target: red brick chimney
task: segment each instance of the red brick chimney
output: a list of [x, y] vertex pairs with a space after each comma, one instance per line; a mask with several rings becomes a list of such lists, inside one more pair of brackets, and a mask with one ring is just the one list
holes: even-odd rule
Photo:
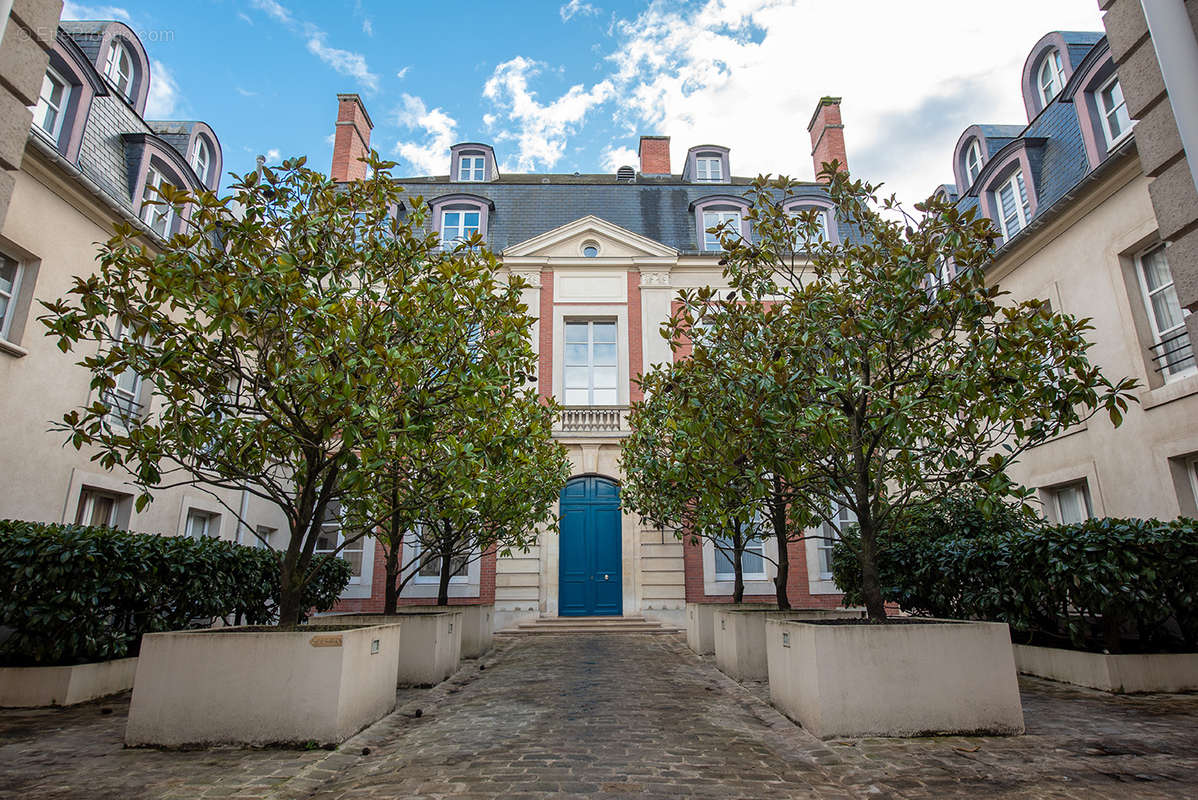
[[670, 136], [641, 136], [639, 145], [640, 173], [644, 175], [670, 175], [670, 152], [669, 148]]
[[838, 161], [840, 170], [847, 171], [847, 158], [840, 109], [841, 97], [822, 97], [819, 101], [808, 127], [811, 139], [814, 168], [818, 180], [827, 183], [827, 179], [818, 177], [825, 163], [829, 163], [834, 160]]
[[366, 177], [367, 165], [358, 159], [368, 156], [370, 148], [370, 137], [373, 125], [358, 93], [338, 94], [338, 115], [336, 123], [331, 175], [333, 181], [342, 182], [354, 180], [361, 180]]

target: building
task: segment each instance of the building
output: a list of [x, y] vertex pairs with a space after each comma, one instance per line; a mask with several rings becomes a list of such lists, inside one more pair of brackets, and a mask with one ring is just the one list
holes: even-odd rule
[[1048, 519], [1071, 523], [1091, 516], [1171, 518], [1198, 514], [1198, 373], [1173, 275], [1198, 268], [1186, 248], [1168, 240], [1176, 225], [1163, 223], [1155, 205], [1158, 181], [1145, 167], [1145, 151], [1123, 90], [1124, 67], [1117, 64], [1110, 40], [1099, 33], [1050, 32], [1035, 44], [1025, 62], [1021, 87], [1028, 121], [1013, 125], [971, 125], [960, 136], [951, 160], [955, 181], [938, 191], [990, 217], [1002, 234], [1001, 245], [989, 269], [990, 278], [1015, 299], [1041, 298], [1057, 310], [1093, 319], [1091, 358], [1110, 378], [1135, 377], [1142, 386], [1120, 429], [1100, 415], [1025, 453], [1011, 476], [1037, 491]]
[[[37, 321], [39, 303], [65, 296], [75, 278], [95, 271], [96, 243], [110, 239], [113, 223], [128, 222], [141, 230], [150, 248], [179, 227], [186, 215], [143, 204], [149, 188], [166, 182], [193, 190], [218, 187], [223, 157], [216, 133], [202, 121], [146, 121], [144, 114], [152, 76], [146, 52], [134, 32], [120, 21], [58, 22], [56, 17], [43, 25], [53, 33], [40, 41], [49, 60], [41, 63], [33, 96], [20, 101], [22, 117], [5, 115], [4, 127], [21, 121], [19, 170], [13, 173], [12, 199], [0, 231], [0, 470], [0, 517], [58, 523], [113, 524], [131, 530], [172, 535], [215, 536], [250, 543], [284, 525], [281, 512], [244, 492], [221, 490], [214, 495], [193, 487], [163, 489], [142, 513], [133, 508], [135, 491], [124, 475], [102, 470], [90, 461], [91, 451], [64, 447], [64, 435], [48, 429], [69, 410], [95, 400], [88, 371], [75, 365], [80, 353], [62, 354]], [[150, 413], [160, 401], [134, 373], [123, 373], [113, 393], [101, 399], [131, 414]], [[21, 0], [15, 10], [34, 5]]]
[[[566, 406], [555, 434], [568, 448], [575, 475], [561, 491], [561, 535], [545, 535], [532, 551], [509, 558], [484, 557], [451, 583], [453, 602], [494, 602], [499, 628], [527, 616], [637, 613], [681, 623], [685, 602], [729, 600], [732, 593], [731, 563], [716, 556], [713, 545], [684, 543], [671, 533], [647, 526], [618, 508], [620, 441], [627, 433], [627, 407], [641, 396], [634, 379], [652, 366], [675, 357], [659, 329], [672, 313], [674, 296], [680, 288], [722, 285], [719, 244], [705, 229], [729, 220], [750, 237], [744, 194], [750, 179], [734, 176], [734, 155], [725, 147], [700, 143], [687, 149], [680, 171], [672, 169], [669, 137], [645, 136], [640, 138], [639, 165], [622, 167], [613, 174], [502, 174], [492, 145], [468, 142], [453, 145], [443, 175], [399, 179], [409, 196], [423, 198], [430, 208], [429, 223], [447, 242], [479, 231], [510, 273], [522, 276], [528, 284], [524, 300], [538, 318], [534, 339], [539, 358], [538, 390]], [[828, 541], [818, 539], [791, 545], [790, 601], [796, 606], [837, 605], [840, 599], [827, 565]], [[368, 152], [372, 123], [358, 95], [339, 95], [332, 174], [338, 182], [364, 178], [364, 164], [357, 160]], [[847, 163], [838, 98], [823, 98], [809, 125], [815, 165], [835, 159]], [[746, 561], [746, 599], [773, 599], [772, 541], [758, 542]], [[381, 609], [384, 577], [381, 552], [374, 555], [371, 598], [341, 603], [340, 610]], [[437, 589], [435, 564], [406, 587], [400, 602], [428, 602]], [[795, 207], [830, 207], [824, 188], [814, 183], [800, 187]], [[825, 212], [828, 236], [837, 237], [836, 218]]]
[[1139, 0], [1100, 0], [1112, 56], [1120, 74], [1129, 117], [1136, 122], [1136, 138], [1142, 171], [1152, 179], [1149, 190], [1162, 241], [1166, 243], [1180, 306], [1184, 309], [1190, 338], [1198, 336], [1198, 287], [1198, 99], [1198, 3], [1193, 0], [1165, 0], [1161, 2], [1143, 2]]

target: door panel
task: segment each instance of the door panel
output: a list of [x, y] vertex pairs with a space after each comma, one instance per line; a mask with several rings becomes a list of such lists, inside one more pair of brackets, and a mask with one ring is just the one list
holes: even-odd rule
[[590, 572], [587, 555], [586, 536], [587, 510], [585, 506], [570, 507], [563, 505], [561, 510], [559, 560], [559, 612], [564, 615], [585, 614], [592, 603], [589, 596]]
[[559, 558], [559, 614], [563, 616], [622, 615], [622, 579], [621, 514], [618, 503], [618, 484], [601, 478], [589, 476], [571, 481], [561, 492]]
[[618, 506], [594, 506], [591, 510], [591, 517], [594, 534], [594, 575], [595, 596], [594, 613], [602, 615], [620, 615], [622, 610], [620, 511]]

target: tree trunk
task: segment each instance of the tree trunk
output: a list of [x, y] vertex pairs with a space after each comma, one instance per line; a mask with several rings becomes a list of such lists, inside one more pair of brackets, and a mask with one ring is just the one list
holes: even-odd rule
[[437, 602], [437, 606], [448, 606], [448, 592], [450, 579], [452, 575], [453, 559], [452, 560], [453, 551], [448, 527], [443, 533], [441, 552], [441, 561]]
[[301, 606], [303, 590], [302, 581], [298, 580], [298, 553], [292, 553], [289, 548], [282, 561], [280, 575], [280, 589], [278, 627], [292, 627], [298, 625], [303, 610]]
[[860, 562], [862, 577], [862, 593], [869, 619], [876, 621], [884, 621], [887, 617], [877, 566], [877, 558], [876, 535], [872, 519], [863, 522], [859, 516], [860, 546]]
[[745, 543], [740, 524], [735, 522], [732, 525], [732, 536], [734, 563], [734, 582], [733, 603], [743, 603], [744, 589], [744, 584], [742, 558], [745, 547]]
[[386, 544], [385, 551], [386, 585], [383, 611], [383, 615], [394, 615], [397, 611], [399, 591], [400, 567], [400, 552], [402, 548], [402, 539], [391, 538]]
[[789, 610], [791, 607], [788, 596], [789, 559], [787, 527], [786, 522], [786, 503], [783, 497], [781, 479], [777, 476], [773, 476], [774, 493], [771, 511], [774, 533], [778, 546], [777, 573], [775, 581], [777, 603], [779, 610]]

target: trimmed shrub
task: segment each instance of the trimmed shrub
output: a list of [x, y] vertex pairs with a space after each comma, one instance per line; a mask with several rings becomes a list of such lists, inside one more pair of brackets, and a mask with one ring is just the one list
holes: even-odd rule
[[[193, 539], [134, 533], [110, 528], [55, 525], [17, 521], [0, 521], [0, 624], [15, 630], [0, 646], [0, 663], [15, 665], [60, 665], [106, 660], [136, 655], [143, 633], [184, 629], [198, 620], [220, 618], [230, 623], [269, 624], [274, 618], [280, 590], [279, 556], [272, 551], [214, 539]], [[306, 590], [306, 608], [329, 609], [350, 579], [350, 566], [340, 558], [325, 558]]]
[[[924, 514], [887, 538], [879, 560], [884, 596], [910, 613], [949, 618], [1007, 621], [1017, 636], [1041, 642], [1120, 652], [1128, 638], [1141, 650], [1192, 648], [1198, 643], [1198, 521], [1187, 519], [1164, 522], [1153, 519], [1092, 519], [1077, 525], [1045, 525], [1015, 509], [1004, 507], [991, 517], [984, 516], [970, 498], [961, 498]], [[850, 534], [834, 553], [834, 575], [850, 603], [859, 601], [860, 578]]]

